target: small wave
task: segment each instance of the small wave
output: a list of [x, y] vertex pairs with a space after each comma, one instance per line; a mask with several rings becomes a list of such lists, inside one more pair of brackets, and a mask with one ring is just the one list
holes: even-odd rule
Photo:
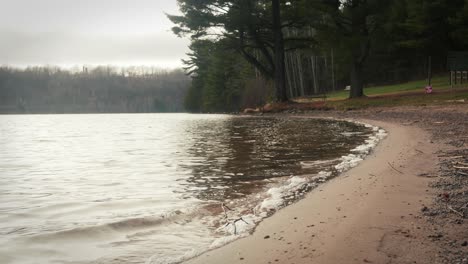
[[330, 160], [326, 160], [308, 161], [304, 161], [300, 162], [302, 168], [310, 168], [326, 166], [336, 162], [340, 160], [341, 159], [332, 159]]
[[[365, 126], [372, 129], [374, 133], [365, 140], [365, 143], [351, 150], [352, 153], [348, 155], [341, 158], [342, 162], [335, 166], [335, 169], [339, 172], [343, 172], [357, 166], [377, 145], [379, 142], [387, 136], [387, 132], [384, 130], [378, 127], [367, 124], [363, 124]], [[358, 122], [356, 123], [362, 124]]]
[[278, 209], [283, 203], [284, 199], [283, 197], [287, 195], [288, 192], [292, 192], [298, 189], [308, 181], [304, 178], [295, 176], [290, 178], [287, 182], [287, 184], [277, 187], [272, 188], [267, 191], [267, 193], [270, 196], [260, 204], [258, 208], [261, 211], [266, 212]]
[[360, 135], [364, 133], [362, 132], [342, 132], [341, 135], [348, 137], [350, 137], [356, 135]]
[[350, 151], [353, 152], [338, 159], [311, 161], [301, 162], [302, 168], [322, 167], [340, 162], [333, 167], [335, 173], [328, 170], [319, 171], [319, 173], [310, 177], [292, 177], [281, 186], [271, 188], [267, 191], [268, 197], [263, 200], [259, 205], [257, 209], [263, 213], [277, 210], [285, 205], [285, 201], [289, 200], [290, 201], [302, 196], [305, 192], [311, 189], [321, 182], [324, 182], [340, 173], [350, 169], [358, 165], [371, 151], [377, 145], [379, 141], [386, 137], [386, 131], [378, 127], [363, 123], [355, 122], [368, 128], [372, 129], [373, 133], [366, 139], [364, 144], [358, 146]]
[[75, 240], [79, 239], [86, 240], [103, 239], [107, 240], [112, 237], [112, 233], [118, 235], [127, 233], [130, 231], [135, 231], [154, 227], [165, 224], [174, 223], [187, 222], [194, 217], [193, 213], [185, 213], [179, 210], [178, 210], [166, 215], [162, 215], [159, 217], [144, 217], [127, 219], [115, 222], [92, 226], [82, 227], [39, 235], [30, 238], [35, 242], [59, 240]]

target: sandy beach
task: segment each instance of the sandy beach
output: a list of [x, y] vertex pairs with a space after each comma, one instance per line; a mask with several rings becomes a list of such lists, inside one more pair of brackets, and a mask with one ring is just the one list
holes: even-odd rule
[[437, 226], [431, 225], [423, 214], [424, 208], [431, 205], [436, 191], [428, 186], [433, 178], [420, 175], [437, 175], [439, 161], [436, 152], [447, 147], [443, 144], [432, 140], [432, 135], [425, 129], [415, 126], [392, 121], [379, 121], [359, 118], [356, 120], [384, 128], [389, 134], [361, 164], [313, 190], [303, 199], [294, 204], [283, 209], [261, 223], [252, 235], [206, 253], [185, 263], [289, 263], [293, 264], [308, 263], [436, 263], [442, 253], [438, 241], [432, 234], [437, 231]]

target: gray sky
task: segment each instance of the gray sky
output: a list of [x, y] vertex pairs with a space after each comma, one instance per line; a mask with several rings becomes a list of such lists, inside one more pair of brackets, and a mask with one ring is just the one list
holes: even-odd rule
[[0, 0], [0, 65], [8, 64], [17, 66], [36, 65], [55, 65], [68, 67], [81, 64], [94, 65], [98, 64], [105, 65], [129, 66], [134, 65], [149, 65], [161, 67], [176, 67], [181, 65], [181, 61], [187, 51], [188, 40], [175, 37], [170, 30], [172, 24], [166, 17], [164, 12], [174, 14], [178, 12], [176, 0]]

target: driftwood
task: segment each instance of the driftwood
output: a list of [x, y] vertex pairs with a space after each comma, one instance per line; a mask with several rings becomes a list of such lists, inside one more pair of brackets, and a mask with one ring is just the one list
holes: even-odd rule
[[456, 169], [467, 170], [468, 170], [468, 167], [452, 166]]
[[389, 166], [396, 171], [401, 174], [403, 174], [403, 172], [402, 172], [397, 169], [389, 162], [388, 161]]
[[221, 207], [225, 215], [225, 218], [228, 218], [226, 209], [230, 211], [231, 211], [233, 210], [228, 207], [223, 203], [222, 202]]
[[447, 156], [441, 155], [437, 157], [439, 157], [449, 159], [457, 159], [464, 158], [464, 156]]
[[424, 152], [420, 150], [416, 149], [414, 150], [422, 154], [424, 154]]
[[437, 175], [431, 175], [427, 173], [421, 173], [416, 176], [422, 177], [433, 178], [440, 177]]
[[402, 125], [408, 126], [413, 124], [419, 122], [418, 120], [409, 122], [406, 123], [402, 123]]
[[234, 219], [229, 219], [227, 213], [227, 211], [234, 211], [231, 209], [223, 203], [221, 203], [221, 207], [224, 213], [225, 217], [225, 218], [228, 222], [223, 226], [226, 227], [230, 225], [233, 225], [234, 229], [234, 235], [237, 235], [237, 230], [236, 223], [240, 221], [242, 221], [247, 224], [250, 224], [241, 217]]
[[448, 209], [457, 214], [463, 218], [464, 218], [464, 214], [463, 213], [456, 210], [451, 207], [452, 206], [448, 206], [447, 205]]
[[246, 221], [241, 217], [240, 218], [234, 219], [230, 219], [230, 221], [223, 227], [226, 227], [232, 224], [234, 228], [234, 235], [237, 235], [237, 230], [236, 223], [240, 221], [242, 221], [247, 224], [249, 223]]

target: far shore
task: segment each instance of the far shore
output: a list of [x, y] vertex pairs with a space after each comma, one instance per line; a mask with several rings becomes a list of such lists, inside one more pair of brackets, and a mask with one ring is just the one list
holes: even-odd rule
[[[424, 177], [430, 175], [439, 175], [440, 158], [437, 153], [455, 148], [447, 144], [448, 139], [434, 139], [437, 133], [431, 130], [432, 124], [462, 125], [461, 132], [465, 131], [468, 114], [468, 109], [464, 106], [449, 106], [440, 108], [420, 107], [400, 109], [392, 108], [376, 109], [359, 112], [313, 112], [302, 115], [308, 117], [325, 117], [350, 119], [375, 125], [387, 129], [388, 135], [361, 164], [313, 190], [303, 199], [294, 204], [283, 209], [261, 223], [252, 235], [217, 249], [208, 252], [186, 262], [191, 264], [246, 263], [289, 263], [293, 264], [312, 263], [457, 263], [444, 261], [464, 261], [463, 256], [468, 256], [468, 247], [463, 246], [468, 238], [467, 221], [447, 211], [440, 210], [430, 216], [424, 213], [438, 207], [435, 197], [442, 191], [428, 186], [435, 181], [433, 177]], [[461, 124], [455, 124], [455, 120], [444, 120], [444, 111], [461, 120]], [[459, 220], [455, 225], [442, 225], [440, 219]]]

